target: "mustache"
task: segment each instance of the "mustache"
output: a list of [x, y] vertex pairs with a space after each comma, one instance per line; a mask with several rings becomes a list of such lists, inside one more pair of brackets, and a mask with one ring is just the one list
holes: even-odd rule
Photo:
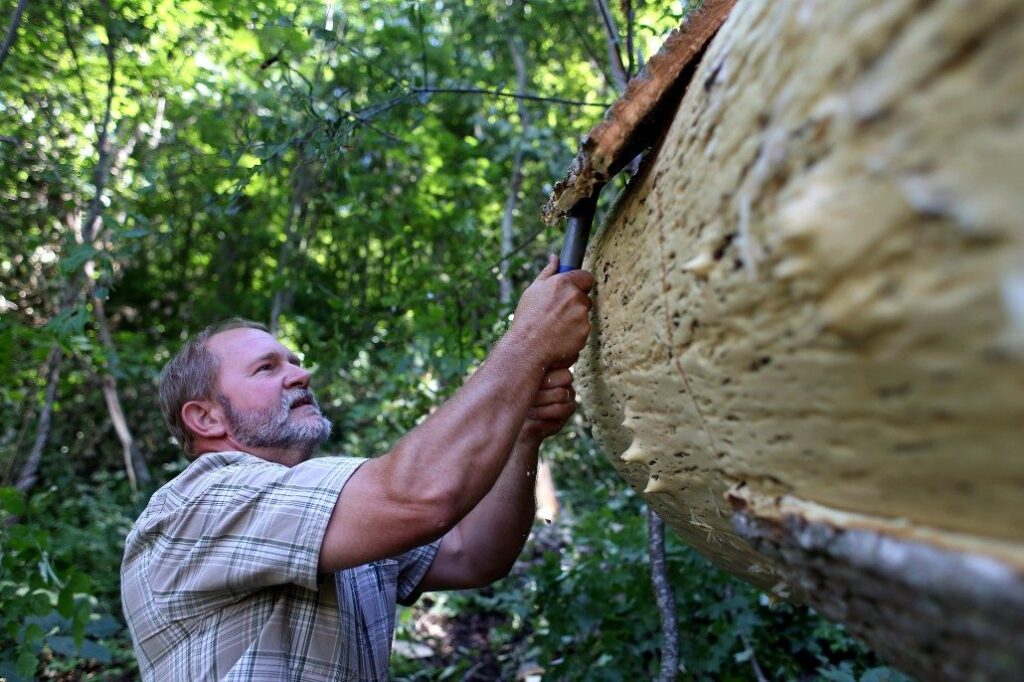
[[309, 404], [313, 405], [320, 412], [320, 407], [312, 390], [305, 388], [299, 388], [286, 391], [282, 394], [281, 403], [282, 409], [286, 411], [293, 408]]

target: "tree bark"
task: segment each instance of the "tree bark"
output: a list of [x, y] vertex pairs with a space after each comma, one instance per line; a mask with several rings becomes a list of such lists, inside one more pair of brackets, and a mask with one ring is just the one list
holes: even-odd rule
[[[140, 483], [147, 486], [152, 480], [145, 457], [132, 434], [123, 410], [115, 376], [119, 366], [119, 357], [110, 331], [103, 300], [97, 295], [94, 284], [94, 261], [88, 260], [83, 267], [85, 286], [93, 305], [93, 311], [101, 342], [105, 349], [107, 366], [101, 373], [102, 390], [109, 415], [123, 450], [123, 462], [132, 494], [138, 493]], [[109, 129], [111, 124], [112, 102], [116, 81], [116, 50], [109, 20], [111, 8], [106, 0], [103, 5], [107, 18], [107, 41], [104, 46], [108, 68], [107, 94], [103, 118], [98, 139], [99, 157], [94, 174], [95, 195], [90, 205], [89, 214], [82, 225], [80, 242], [85, 245], [92, 245], [99, 236], [103, 209], [102, 196], [112, 167], [121, 167], [131, 155], [142, 134], [141, 126], [137, 128], [127, 142], [114, 154], [111, 149]], [[162, 97], [157, 108], [157, 126], [162, 116]]]
[[[923, 679], [1012, 679], [1024, 666], [1024, 526], [1020, 523], [1024, 481], [1019, 428], [1024, 422], [1024, 197], [1016, 181], [1024, 172], [1024, 6], [1014, 0], [976, 2], [895, 0], [882, 11], [868, 0], [842, 3], [739, 2], [709, 45], [659, 142], [591, 244], [586, 267], [597, 275], [592, 338], [577, 367], [577, 383], [597, 440], [619, 472], [681, 537], [717, 564], [778, 597], [804, 601], [874, 647], [887, 661]], [[607, 150], [594, 143], [586, 151], [601, 159]]]
[[19, 0], [13, 12], [3, 41], [0, 45], [0, 69], [2, 69], [5, 61], [14, 43], [22, 17], [27, 5], [27, 0]]

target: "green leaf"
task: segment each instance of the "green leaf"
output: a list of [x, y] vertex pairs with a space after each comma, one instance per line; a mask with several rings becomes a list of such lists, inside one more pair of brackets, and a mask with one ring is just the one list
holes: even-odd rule
[[38, 664], [38, 657], [32, 650], [23, 648], [18, 657], [16, 665], [16, 673], [25, 678], [34, 678], [36, 669]]
[[24, 629], [22, 635], [22, 639], [25, 644], [36, 649], [41, 644], [46, 632], [38, 623], [29, 623]]
[[76, 593], [88, 593], [92, 588], [92, 578], [88, 575], [79, 571], [74, 571], [67, 579], [67, 590]]
[[85, 637], [87, 625], [91, 616], [92, 608], [90, 601], [87, 599], [82, 599], [77, 602], [75, 612], [72, 623], [72, 634], [76, 643], [81, 646]]
[[79, 304], [60, 311], [45, 324], [44, 329], [58, 338], [66, 339], [74, 335], [83, 333], [88, 317], [84, 304]]
[[57, 610], [60, 615], [66, 618], [72, 618], [75, 613], [75, 602], [73, 590], [66, 586], [65, 588], [60, 591], [57, 604]]
[[68, 658], [74, 658], [78, 653], [79, 649], [72, 637], [64, 635], [56, 635], [48, 638], [46, 643], [55, 653]]
[[99, 253], [99, 250], [88, 244], [84, 244], [78, 246], [67, 255], [61, 262], [60, 266], [62, 273], [66, 275], [77, 271], [89, 260]]
[[52, 611], [42, 616], [32, 616], [25, 619], [26, 623], [36, 624], [44, 630], [44, 632], [49, 632], [57, 630], [65, 630], [71, 627], [70, 621], [54, 611]]
[[121, 631], [122, 626], [116, 619], [109, 615], [103, 615], [96, 619], [90, 621], [86, 627], [86, 634], [93, 637], [104, 638], [112, 636]]
[[84, 658], [93, 659], [100, 663], [110, 663], [112, 660], [112, 654], [108, 648], [98, 643], [91, 640], [85, 640], [80, 649], [80, 656]]
[[18, 671], [16, 660], [13, 656], [13, 652], [5, 652], [6, 655], [11, 657], [0, 659], [0, 680], [6, 680], [6, 682], [30, 682], [34, 675], [34, 668], [29, 675], [21, 675]]
[[20, 516], [24, 514], [26, 510], [26, 506], [23, 493], [12, 487], [0, 487], [0, 510], [14, 516]]

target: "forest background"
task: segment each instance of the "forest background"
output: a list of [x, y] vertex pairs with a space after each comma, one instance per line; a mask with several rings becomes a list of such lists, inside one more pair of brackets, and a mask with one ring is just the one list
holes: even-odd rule
[[[119, 607], [118, 570], [125, 535], [152, 492], [186, 466], [163, 424], [155, 399], [158, 370], [189, 334], [214, 321], [237, 315], [266, 322], [316, 370], [312, 383], [336, 429], [326, 451], [361, 456], [378, 455], [460, 385], [506, 327], [518, 295], [560, 243], [560, 229], [541, 226], [538, 208], [575, 153], [578, 141], [694, 3], [631, 0], [297, 2], [286, 0], [10, 0], [0, 3], [0, 367], [0, 677], [11, 679], [137, 679], [137, 671]], [[603, 460], [582, 414], [543, 451], [554, 472], [561, 511], [549, 524], [540, 521], [514, 574], [485, 591], [429, 595], [401, 614], [392, 674], [398, 679], [565, 679], [651, 679], [658, 673], [662, 635], [650, 579], [644, 504]], [[674, 592], [683, 678], [879, 680], [899, 677], [837, 627], [805, 609], [781, 603], [725, 575], [669, 536], [666, 567]]]

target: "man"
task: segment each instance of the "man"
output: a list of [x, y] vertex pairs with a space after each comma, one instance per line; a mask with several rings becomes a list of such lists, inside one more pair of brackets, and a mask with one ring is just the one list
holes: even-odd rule
[[308, 458], [331, 431], [309, 388], [309, 374], [296, 357], [257, 325], [238, 320], [206, 330], [187, 343], [161, 374], [161, 403], [166, 421], [192, 463], [156, 493], [128, 536], [122, 571], [122, 601], [144, 680], [386, 680], [396, 602], [410, 605], [423, 591], [483, 586], [506, 575], [524, 544], [534, 515], [533, 484], [539, 444], [562, 427], [575, 408], [569, 367], [588, 338], [591, 276], [583, 270], [557, 275], [554, 258], [521, 297], [511, 328], [458, 393], [383, 456], [368, 460], [340, 457]]

